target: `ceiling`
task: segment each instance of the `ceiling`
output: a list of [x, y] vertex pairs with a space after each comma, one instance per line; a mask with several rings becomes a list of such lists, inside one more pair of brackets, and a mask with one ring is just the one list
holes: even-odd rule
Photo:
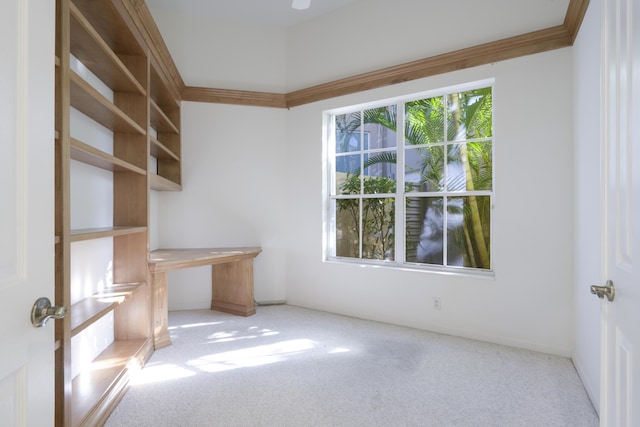
[[311, 8], [304, 10], [296, 10], [292, 8], [292, 0], [146, 0], [147, 5], [151, 8], [158, 8], [190, 15], [209, 16], [215, 20], [287, 27], [293, 26], [348, 5], [357, 0], [311, 0]]

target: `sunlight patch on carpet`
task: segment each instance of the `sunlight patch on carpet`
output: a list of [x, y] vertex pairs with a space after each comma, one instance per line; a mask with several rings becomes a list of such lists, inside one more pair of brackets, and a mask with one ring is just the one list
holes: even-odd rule
[[239, 368], [260, 366], [279, 362], [287, 360], [299, 354], [312, 350], [318, 346], [318, 343], [312, 340], [304, 339], [296, 339], [265, 345], [204, 356], [189, 361], [188, 365], [199, 369], [204, 372], [212, 373], [226, 371]]
[[222, 343], [235, 341], [240, 340], [252, 339], [270, 336], [278, 335], [279, 332], [268, 329], [258, 329], [257, 327], [249, 328], [250, 335], [240, 335], [242, 331], [218, 332], [212, 334], [207, 337], [210, 343]]
[[141, 371], [134, 376], [131, 381], [130, 385], [141, 385], [161, 382], [189, 377], [196, 375], [196, 372], [174, 364], [161, 364], [157, 365], [148, 365]]

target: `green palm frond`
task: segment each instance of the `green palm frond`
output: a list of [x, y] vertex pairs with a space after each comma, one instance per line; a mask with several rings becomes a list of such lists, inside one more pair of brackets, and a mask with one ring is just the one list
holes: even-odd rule
[[368, 158], [364, 163], [364, 167], [365, 169], [369, 167], [374, 165], [383, 163], [396, 164], [397, 162], [397, 152], [382, 152]]

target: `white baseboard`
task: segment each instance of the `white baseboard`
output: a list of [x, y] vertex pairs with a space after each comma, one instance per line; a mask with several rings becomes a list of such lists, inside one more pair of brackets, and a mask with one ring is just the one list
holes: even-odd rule
[[285, 300], [265, 300], [261, 301], [257, 301], [256, 300], [255, 305], [259, 307], [260, 306], [281, 305], [285, 304], [288, 302]]

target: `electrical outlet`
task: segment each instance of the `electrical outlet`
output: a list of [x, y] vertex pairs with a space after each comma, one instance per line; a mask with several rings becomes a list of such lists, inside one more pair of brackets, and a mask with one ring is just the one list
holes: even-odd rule
[[441, 301], [440, 297], [434, 297], [433, 300], [433, 306], [434, 310], [439, 311], [440, 311], [442, 307], [441, 306]]

